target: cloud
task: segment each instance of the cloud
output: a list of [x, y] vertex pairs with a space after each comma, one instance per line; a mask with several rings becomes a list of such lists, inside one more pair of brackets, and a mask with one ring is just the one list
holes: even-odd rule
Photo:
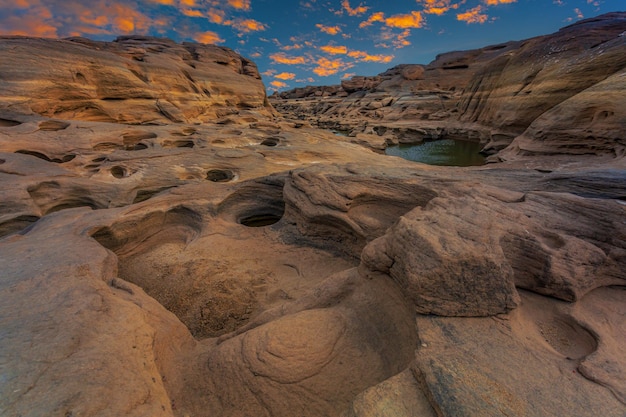
[[487, 22], [488, 16], [482, 13], [483, 9], [482, 6], [479, 5], [463, 13], [460, 13], [456, 15], [458, 21], [464, 21], [469, 24], [474, 23], [479, 23], [481, 24]]
[[402, 28], [421, 28], [423, 24], [423, 19], [422, 14], [418, 11], [413, 11], [409, 14], [400, 14], [391, 16], [385, 19], [385, 25], [389, 27]]
[[209, 44], [214, 44], [224, 42], [217, 33], [211, 31], [208, 31], [204, 32], [198, 33], [194, 35], [193, 39], [200, 43]]
[[341, 78], [344, 79], [348, 79], [356, 75], [356, 73], [344, 73]]
[[296, 76], [296, 74], [288, 72], [281, 72], [283, 73], [276, 74], [274, 77], [278, 79], [285, 80], [291, 80], [295, 78]]
[[485, 4], [486, 4], [489, 6], [497, 5], [502, 4], [507, 4], [514, 3], [518, 0], [484, 0]]
[[322, 24], [316, 24], [316, 27], [321, 31], [330, 35], [335, 35], [342, 31], [341, 30], [339, 26], [326, 26]]
[[353, 64], [344, 62], [342, 59], [330, 59], [322, 57], [316, 61], [317, 65], [313, 70], [314, 73], [319, 76], [329, 76], [335, 74], [340, 71], [343, 71], [353, 66]]
[[224, 23], [233, 27], [241, 33], [246, 33], [259, 31], [263, 31], [267, 29], [266, 25], [256, 20], [252, 19], [239, 19], [233, 20], [224, 22]]
[[275, 53], [269, 56], [271, 60], [275, 62], [280, 64], [293, 65], [305, 64], [306, 60], [304, 56], [299, 56], [291, 57], [281, 52]]
[[236, 9], [247, 11], [251, 10], [251, 5], [250, 0], [228, 0], [228, 4], [232, 7]]
[[207, 18], [208, 18], [210, 22], [217, 24], [223, 24], [225, 20], [225, 12], [222, 10], [215, 9], [211, 8], [207, 13]]
[[403, 32], [395, 36], [395, 37], [392, 41], [394, 47], [399, 48], [397, 49], [401, 48], [411, 45], [411, 42], [406, 39], [411, 35], [411, 33], [409, 29], [405, 29]]
[[348, 52], [348, 56], [355, 59], [359, 61], [366, 62], [388, 63], [392, 61], [394, 57], [393, 55], [371, 55], [367, 52], [363, 51], [356, 50]]
[[372, 25], [374, 21], [375, 22], [383, 22], [385, 18], [384, 17], [384, 13], [382, 12], [376, 12], [371, 15], [367, 20], [360, 23], [359, 26], [361, 28]]
[[281, 81], [273, 80], [275, 81], [270, 82], [270, 86], [271, 85], [277, 89], [287, 87], [287, 84]]
[[348, 51], [346, 46], [325, 45], [318, 48], [324, 52], [335, 55], [342, 54], [347, 54]]
[[351, 8], [350, 3], [349, 5], [349, 0], [343, 0], [341, 4], [343, 9], [344, 10], [351, 16], [357, 16], [362, 14], [366, 12], [370, 8], [365, 6], [361, 4], [355, 8]]
[[423, 12], [427, 14], [432, 14], [440, 16], [446, 13], [452, 9], [457, 9], [460, 5], [457, 3], [452, 5], [452, 0], [417, 0], [417, 2], [423, 4], [424, 6]]

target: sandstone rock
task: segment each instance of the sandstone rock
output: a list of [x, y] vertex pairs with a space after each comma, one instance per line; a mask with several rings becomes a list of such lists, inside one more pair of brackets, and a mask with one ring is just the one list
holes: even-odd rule
[[382, 80], [378, 77], [372, 77], [354, 76], [347, 80], [342, 80], [341, 86], [345, 91], [349, 93], [353, 93], [357, 91], [366, 90], [370, 90], [376, 87]]
[[[36, 113], [50, 117], [135, 124], [207, 121], [215, 117], [216, 111], [223, 106], [238, 109], [254, 109], [268, 116], [272, 110], [266, 105], [264, 89], [255, 64], [224, 47], [187, 43], [180, 45], [168, 40], [144, 37], [122, 37], [111, 43], [88, 41], [77, 38], [55, 41], [14, 37], [4, 37], [0, 43], [3, 57], [0, 67], [5, 85], [1, 98], [3, 109], [11, 109], [26, 113]], [[33, 57], [43, 64], [39, 66], [30, 64]]]
[[[5, 40], [27, 56], [50, 56], [51, 71], [66, 83], [63, 92], [51, 90], [39, 67], [19, 74], [11, 64], [20, 60], [9, 51], [0, 66], [2, 80], [22, 76], [25, 84], [17, 90], [0, 88], [0, 268], [0, 368], [0, 415], [256, 416], [503, 415], [624, 415], [625, 394], [623, 357], [626, 253], [624, 157], [605, 156], [587, 160], [572, 153], [471, 168], [432, 167], [374, 153], [390, 143], [448, 136], [503, 142], [488, 126], [428, 119], [448, 111], [461, 94], [438, 86], [435, 74], [449, 73], [448, 85], [459, 85], [500, 53], [513, 51], [518, 42], [441, 56], [424, 71], [424, 79], [405, 80], [400, 66], [383, 73], [376, 92], [357, 91], [342, 99], [340, 90], [310, 89], [304, 105], [281, 99], [299, 118], [274, 117], [253, 64], [225, 49], [132, 36], [110, 44], [80, 39], [58, 41], [12, 38]], [[619, 105], [618, 78], [610, 77], [555, 107], [566, 114], [597, 114], [576, 110], [607, 94], [607, 104]], [[217, 87], [197, 117], [178, 99], [203, 93], [176, 91], [163, 93], [161, 82], [188, 86], [198, 82]], [[351, 128], [351, 137], [308, 127], [307, 108], [320, 115], [317, 126]], [[621, 132], [618, 118], [606, 117], [606, 137]], [[80, 67], [87, 84], [68, 78], [66, 70]], [[98, 100], [106, 102], [97, 114], [78, 107]], [[133, 100], [100, 100], [102, 91], [114, 98], [132, 92]], [[54, 119], [34, 113], [34, 108], [58, 112]], [[565, 122], [547, 113], [556, 132]], [[40, 93], [16, 99], [15, 90]], [[363, 109], [372, 101], [382, 105], [374, 111]], [[566, 149], [561, 141], [541, 148]], [[87, 60], [71, 62], [78, 50]], [[589, 129], [583, 119], [572, 128]], [[93, 59], [102, 65], [87, 73]], [[392, 96], [384, 89], [400, 87]]]

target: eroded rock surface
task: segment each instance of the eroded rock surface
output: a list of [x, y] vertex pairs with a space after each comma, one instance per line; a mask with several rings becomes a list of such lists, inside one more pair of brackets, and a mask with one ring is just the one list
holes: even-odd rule
[[[0, 41], [8, 58], [0, 67], [15, 82], [9, 63], [24, 59], [9, 52], [49, 54], [61, 72], [97, 58], [101, 65], [80, 89], [69, 81], [64, 91], [108, 91], [132, 61], [147, 73], [143, 97], [102, 103], [102, 96], [53, 95], [36, 67], [13, 90], [0, 88], [0, 198], [0, 415], [97, 416], [386, 416], [531, 415], [623, 416], [626, 411], [625, 300], [626, 277], [625, 166], [623, 153], [599, 152], [593, 159], [574, 154], [563, 137], [545, 136], [555, 144], [536, 147], [540, 120], [545, 115], [556, 129], [584, 129], [577, 124], [566, 125], [566, 115], [591, 114], [586, 107], [604, 93], [607, 106], [620, 104], [619, 72], [564, 101], [531, 123], [509, 150], [523, 159], [473, 168], [430, 167], [370, 151], [374, 139], [338, 136], [277, 115], [264, 104], [265, 96], [252, 64], [222, 48], [142, 38], [123, 38], [111, 44], [76, 39], [61, 41], [13, 38]], [[458, 101], [461, 97], [451, 87], [467, 82], [497, 55], [517, 50], [519, 42], [475, 51], [443, 54], [433, 66], [400, 66], [380, 78], [381, 106], [371, 105], [373, 112], [393, 107], [395, 88], [414, 85], [432, 89], [436, 73], [451, 74], [446, 89]], [[231, 86], [203, 99], [183, 90], [165, 106], [153, 94], [180, 75], [183, 68], [196, 83]], [[625, 133], [616, 119], [606, 116], [598, 141]], [[420, 129], [426, 133], [449, 134], [451, 126], [431, 125]], [[180, 99], [185, 95], [203, 101], [199, 114]], [[78, 48], [88, 57], [85, 61], [65, 62]], [[33, 92], [31, 99], [11, 95], [10, 91]], [[454, 132], [479, 132], [460, 123]], [[339, 99], [332, 88], [318, 95]], [[115, 78], [90, 78], [94, 74], [116, 74]], [[407, 101], [421, 99], [407, 88]]]

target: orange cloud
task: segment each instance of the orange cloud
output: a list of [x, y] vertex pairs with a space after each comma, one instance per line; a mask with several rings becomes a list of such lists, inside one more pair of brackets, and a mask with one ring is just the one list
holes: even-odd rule
[[485, 3], [490, 6], [492, 5], [505, 4], [515, 3], [518, 0], [485, 0]]
[[320, 29], [320, 31], [321, 31], [330, 35], [335, 35], [342, 31], [341, 30], [339, 26], [325, 26], [321, 24], [316, 24], [316, 27]]
[[411, 33], [409, 29], [405, 29], [402, 33], [396, 35], [392, 42], [395, 47], [398, 48], [402, 48], [411, 45], [411, 42], [407, 40]]
[[354, 51], [350, 51], [347, 55], [357, 60], [364, 62], [368, 62], [387, 63], [392, 61], [394, 57], [393, 55], [371, 55], [364, 51], [360, 51], [356, 50]]
[[351, 16], [355, 16], [360, 15], [366, 12], [369, 8], [370, 7], [362, 6], [361, 4], [357, 7], [352, 9], [349, 3], [349, 0], [343, 0], [342, 2], [342, 6], [345, 11]]
[[345, 54], [348, 52], [346, 46], [325, 45], [318, 48], [324, 52], [335, 55], [340, 54]]
[[207, 16], [210, 22], [217, 24], [223, 24], [225, 19], [225, 15], [224, 11], [215, 9], [210, 9], [207, 14]]
[[330, 59], [323, 57], [317, 60], [316, 62], [318, 66], [313, 69], [313, 72], [319, 76], [329, 76], [337, 73], [351, 67], [351, 64], [347, 63], [340, 59]]
[[211, 31], [208, 31], [204, 32], [195, 34], [193, 38], [194, 38], [197, 42], [207, 44], [214, 44], [224, 42], [217, 33]]
[[283, 80], [291, 80], [295, 78], [296, 74], [287, 72], [283, 72], [274, 76], [275, 78]]
[[483, 10], [482, 6], [479, 5], [469, 10], [464, 13], [457, 14], [457, 20], [464, 21], [469, 24], [472, 23], [479, 23], [481, 24], [486, 22], [489, 17], [485, 14], [481, 13]]
[[236, 9], [247, 11], [249, 11], [251, 7], [251, 5], [250, 0], [228, 0], [228, 4], [232, 7]]
[[306, 59], [302, 56], [290, 57], [281, 52], [279, 53], [275, 53], [270, 55], [270, 59], [277, 63], [289, 65], [293, 65], [304, 64], [306, 63]]
[[419, 11], [413, 11], [409, 14], [400, 14], [391, 16], [385, 19], [385, 24], [389, 27], [404, 28], [418, 28], [422, 27], [423, 21], [423, 17]]
[[242, 20], [228, 21], [224, 24], [229, 24], [235, 28], [242, 33], [246, 33], [266, 30], [267, 27], [262, 23], [253, 19], [240, 19]]
[[361, 28], [372, 25], [373, 22], [383, 22], [385, 18], [384, 17], [384, 13], [382, 12], [376, 12], [369, 17], [368, 20], [364, 21], [359, 24], [360, 29]]
[[451, 4], [452, 0], [418, 0], [418, 3], [424, 4], [424, 8], [423, 12], [429, 14], [442, 15], [452, 9], [457, 9], [459, 6], [459, 4]]
[[283, 88], [287, 86], [287, 84], [283, 82], [275, 80], [269, 83], [274, 87], [278, 89], [279, 88]]
[[204, 17], [204, 15], [201, 11], [192, 9], [182, 9], [181, 12], [183, 14], [186, 16], [191, 17]]

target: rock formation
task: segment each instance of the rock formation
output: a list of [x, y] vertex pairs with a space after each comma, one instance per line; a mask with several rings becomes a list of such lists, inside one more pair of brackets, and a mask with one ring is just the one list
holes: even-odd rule
[[[225, 48], [134, 37], [111, 42], [2, 38], [0, 70], [0, 267], [0, 414], [66, 416], [347, 416], [623, 416], [626, 411], [626, 320], [626, 206], [624, 153], [610, 140], [623, 137], [623, 66], [529, 120], [529, 109], [519, 113], [529, 124], [499, 156], [501, 162], [473, 168], [433, 167], [371, 152], [393, 134], [473, 135], [486, 141], [516, 124], [496, 125], [500, 112], [513, 121], [514, 109], [491, 107], [489, 94], [460, 92], [487, 71], [506, 71], [489, 64], [524, 48], [522, 41], [479, 50], [445, 54], [429, 66], [401, 65], [382, 75], [374, 91], [356, 91], [343, 99], [338, 88], [305, 92], [286, 102], [383, 115], [374, 126], [368, 116], [360, 119], [373, 134], [345, 138], [278, 114], [268, 104], [254, 65]], [[445, 94], [456, 104], [441, 120], [417, 104], [441, 102]], [[613, 15], [565, 29], [613, 27], [624, 15]], [[51, 67], [16, 70], [32, 54], [44, 54]], [[602, 45], [617, 68], [621, 38], [613, 37]], [[472, 123], [462, 124], [476, 100], [484, 113]], [[593, 157], [572, 150], [596, 147]], [[565, 51], [570, 35], [559, 38]]]
[[276, 108], [296, 119], [305, 119], [321, 127], [350, 131], [355, 140], [379, 148], [398, 143], [411, 143], [447, 137], [462, 138], [483, 143], [485, 154], [501, 153], [491, 160], [513, 159], [525, 155], [563, 154], [586, 155], [621, 155], [624, 151], [623, 130], [626, 120], [623, 110], [626, 106], [623, 81], [626, 64], [626, 14], [611, 13], [599, 17], [580, 21], [553, 34], [522, 41], [490, 46], [482, 49], [442, 54], [427, 66], [401, 65], [375, 77], [357, 77], [341, 84], [349, 96], [324, 99], [292, 100], [289, 92], [271, 96], [272, 102]]

